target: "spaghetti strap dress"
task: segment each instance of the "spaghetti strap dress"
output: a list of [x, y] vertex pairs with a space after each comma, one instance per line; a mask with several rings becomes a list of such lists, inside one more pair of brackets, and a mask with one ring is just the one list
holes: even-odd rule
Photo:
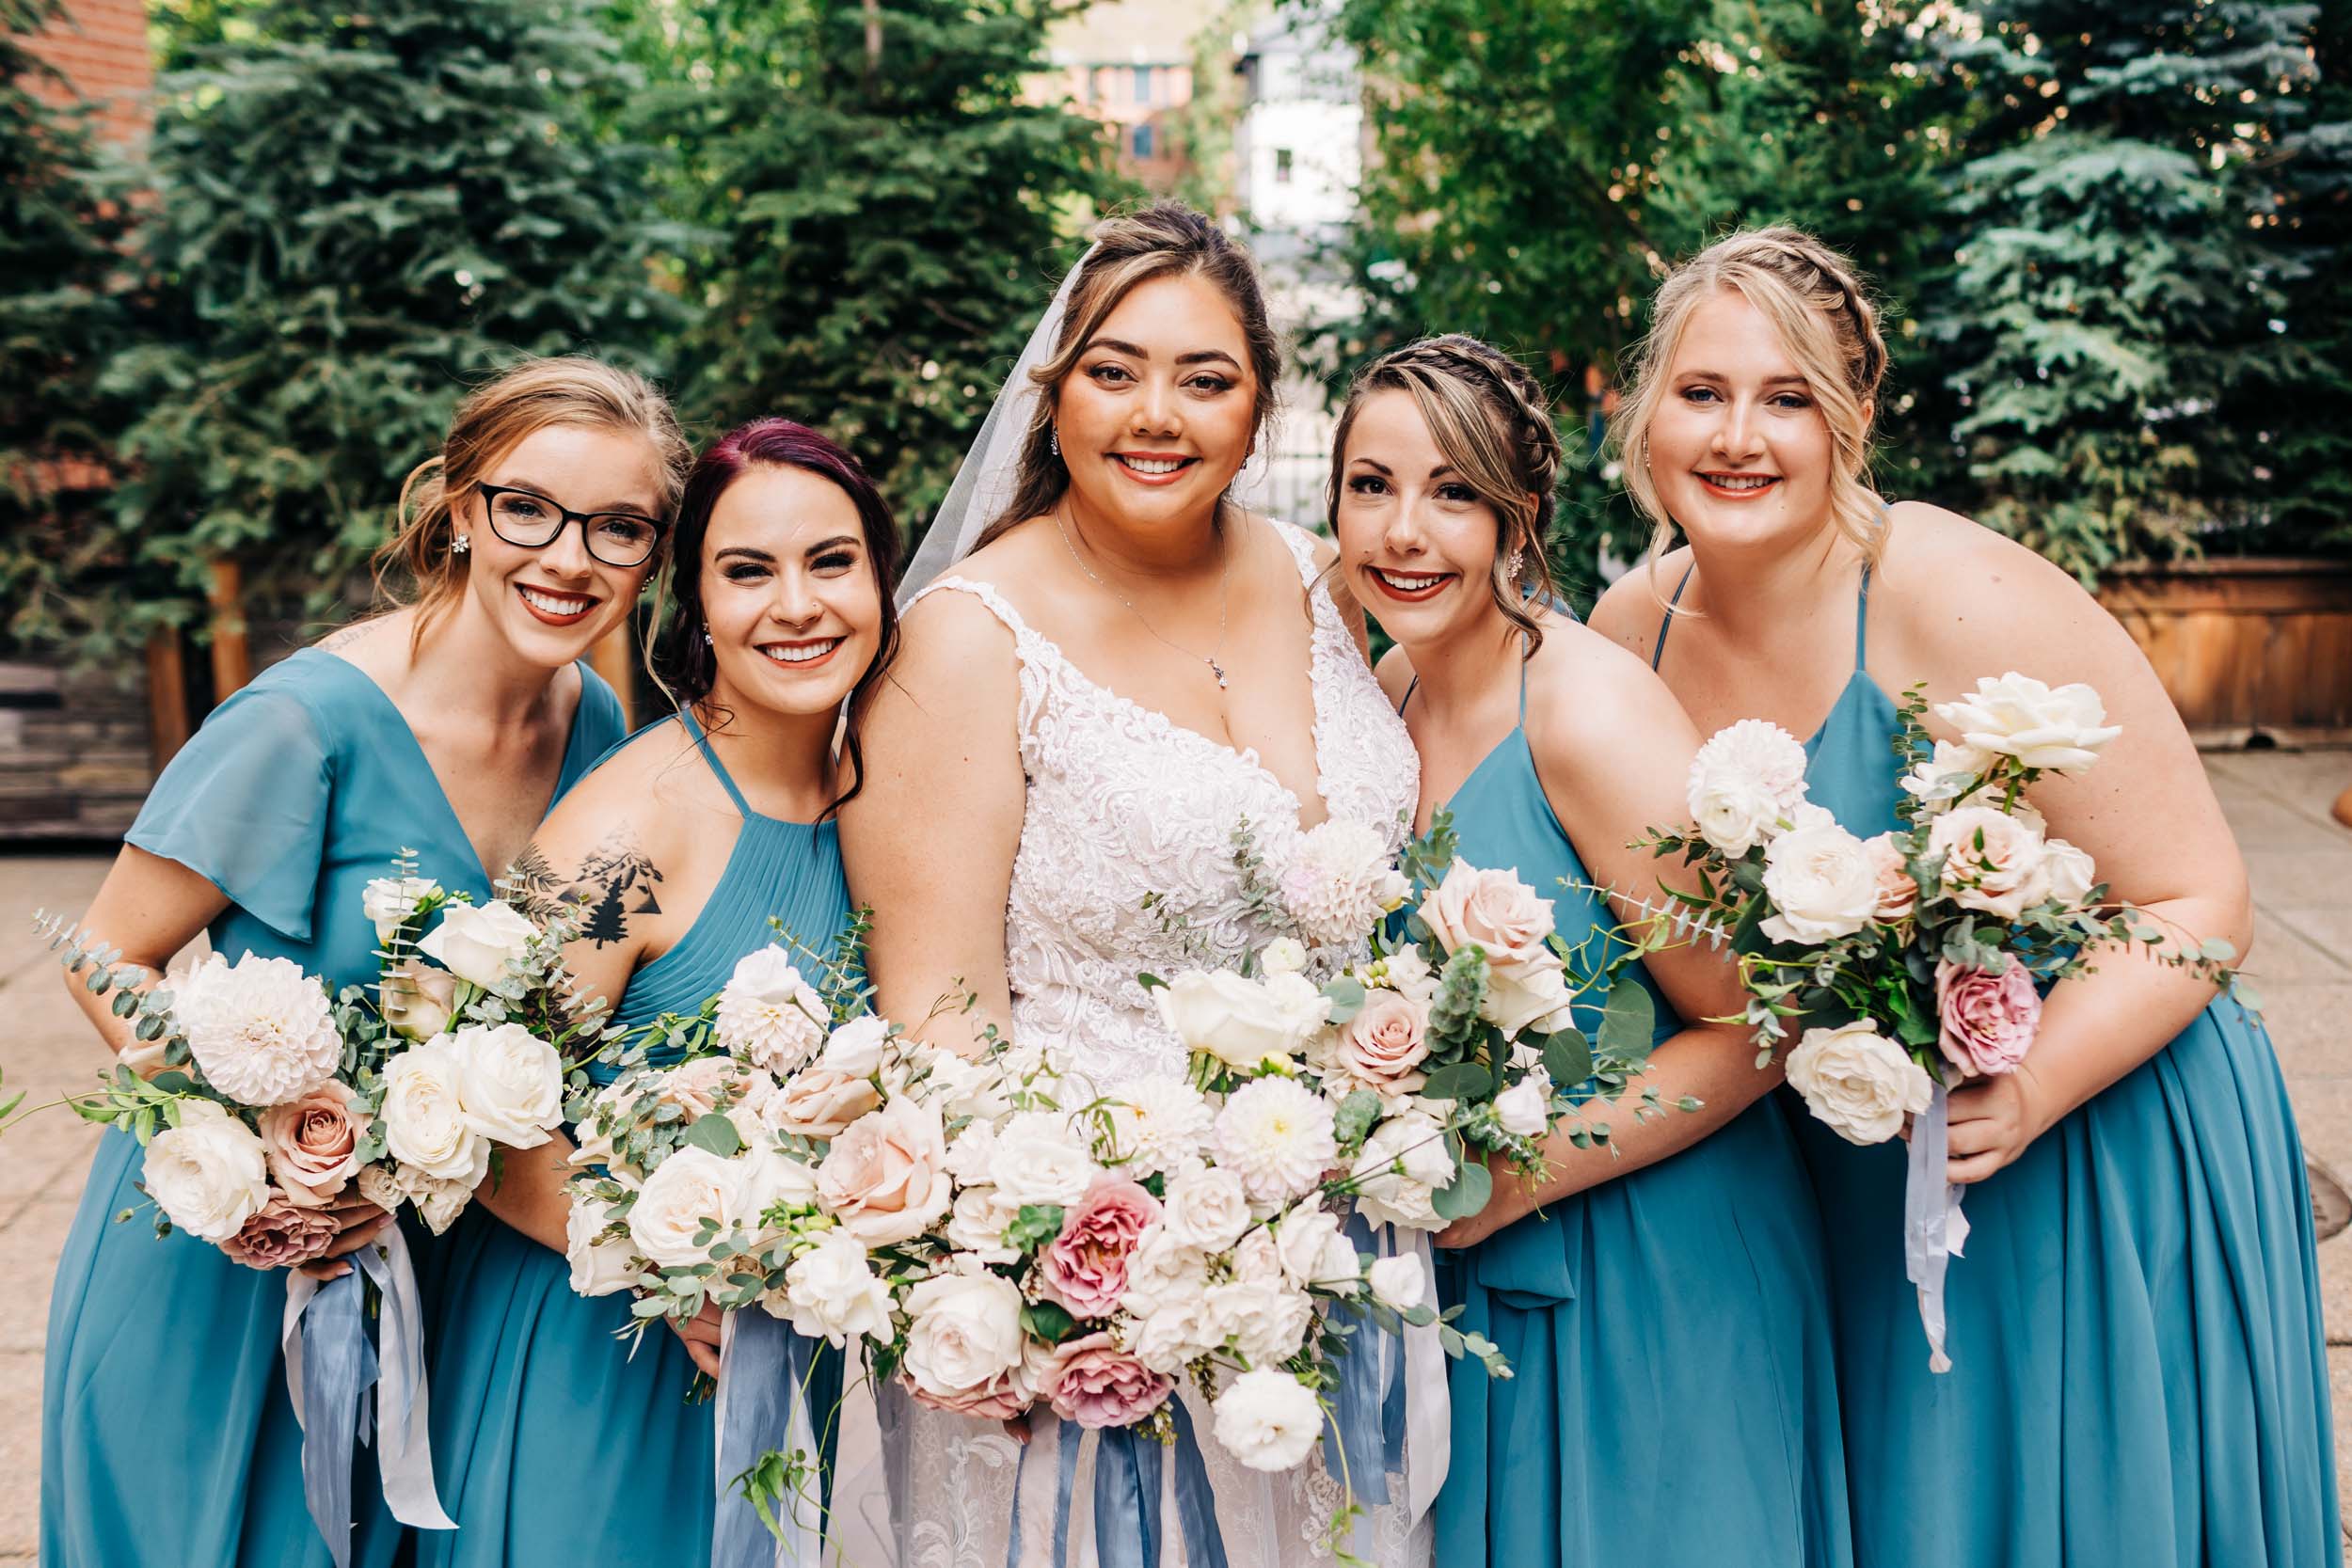
[[[451, 1259], [443, 1295], [453, 1305], [429, 1330], [435, 1456], [455, 1531], [416, 1531], [422, 1568], [698, 1568], [710, 1557], [718, 1479], [713, 1404], [688, 1398], [697, 1371], [675, 1333], [657, 1323], [633, 1346], [617, 1335], [631, 1324], [628, 1294], [584, 1297], [572, 1291], [565, 1258], [500, 1222], [471, 1228]], [[632, 1030], [671, 1013], [691, 1013], [724, 987], [739, 958], [778, 939], [773, 920], [794, 942], [826, 955], [851, 913], [834, 822], [794, 823], [753, 812], [690, 712], [647, 726], [683, 728], [741, 816], [742, 826], [718, 882], [678, 942], [633, 974], [613, 1009], [612, 1023]], [[829, 1353], [818, 1356], [808, 1393], [819, 1431], [839, 1398], [840, 1359]], [[616, 1072], [599, 1062], [594, 1074], [608, 1082]]]
[[[145, 1152], [128, 1132], [104, 1132], [55, 1277], [48, 1322], [41, 1416], [40, 1561], [48, 1568], [327, 1568], [331, 1554], [307, 1513], [300, 1466], [301, 1433], [288, 1397], [279, 1340], [286, 1292], [282, 1273], [250, 1270], [184, 1232], [156, 1239], [141, 1182]], [[286, 958], [340, 987], [373, 982], [379, 939], [361, 908], [365, 883], [392, 873], [395, 855], [414, 850], [420, 873], [486, 903], [495, 890], [414, 733], [389, 696], [356, 664], [310, 647], [273, 666], [219, 706], [163, 771], [124, 842], [203, 874], [231, 901], [209, 929], [212, 948], [232, 960], [249, 953]], [[559, 798], [626, 728], [612, 689], [585, 666], [557, 790]], [[353, 1560], [359, 1568], [389, 1568], [405, 1532], [383, 1507], [372, 1450], [360, 1448], [355, 1468]], [[429, 1318], [434, 1245], [417, 1231], [413, 1249]]]
[[[1904, 1146], [1852, 1146], [1808, 1115], [1792, 1092], [1779, 1096], [1811, 1168], [1827, 1238], [1857, 1561], [1919, 1568], [2315, 1568], [2342, 1561], [2336, 1480], [2311, 1202], [2292, 1109], [2269, 1038], [2258, 1021], [2224, 996], [2140, 1066], [2045, 1132], [2008, 1167], [1965, 1190], [1970, 1238], [1945, 1275], [1950, 1371], [1932, 1373], [1900, 1247]], [[1809, 796], [1857, 835], [1898, 827], [1897, 707], [1866, 670], [1869, 578], [1866, 570], [1857, 597], [1854, 672], [1807, 751]], [[1662, 659], [1671, 614], [1652, 659]]]
[[[1453, 1363], [1452, 1462], [1435, 1511], [1441, 1568], [1718, 1568], [1729, 1564], [1841, 1568], [1853, 1564], [1820, 1223], [1792, 1132], [1767, 1096], [1692, 1148], [1552, 1204], [1451, 1259], [1445, 1292], [1465, 1308], [1455, 1326], [1494, 1339], [1515, 1372], [1495, 1382], [1473, 1363]], [[1523, 668], [1519, 724], [1477, 766], [1451, 802], [1461, 858], [1474, 865], [1510, 869], [1551, 899], [1558, 933], [1571, 947], [1617, 924], [1545, 793], [1526, 737]], [[1659, 1042], [1682, 1027], [1645, 972], [1631, 972], [1656, 1001]], [[1598, 1001], [1579, 1003], [1581, 1027], [1597, 1028]]]

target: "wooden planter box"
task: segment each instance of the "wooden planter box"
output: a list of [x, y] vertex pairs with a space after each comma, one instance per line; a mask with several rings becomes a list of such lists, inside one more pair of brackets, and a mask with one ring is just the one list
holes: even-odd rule
[[2241, 748], [2258, 736], [2280, 745], [2352, 745], [2352, 562], [2258, 558], [2204, 560], [2111, 574], [2098, 595], [2145, 652], [2199, 745]]

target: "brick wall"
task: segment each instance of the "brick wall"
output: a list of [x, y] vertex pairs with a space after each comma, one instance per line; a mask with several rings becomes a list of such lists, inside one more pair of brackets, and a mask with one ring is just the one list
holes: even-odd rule
[[[64, 21], [31, 40], [30, 51], [57, 68], [69, 79], [75, 93], [100, 105], [103, 134], [121, 143], [143, 141], [151, 125], [153, 73], [143, 0], [66, 0]], [[56, 96], [53, 83], [46, 90]]]

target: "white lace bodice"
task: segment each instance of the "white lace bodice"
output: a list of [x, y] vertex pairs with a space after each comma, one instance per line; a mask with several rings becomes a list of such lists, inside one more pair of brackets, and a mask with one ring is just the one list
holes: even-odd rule
[[[1237, 752], [1090, 680], [990, 586], [949, 575], [918, 594], [955, 590], [978, 598], [1014, 635], [1021, 695], [1017, 727], [1027, 794], [1007, 911], [1006, 942], [1015, 1039], [1062, 1049], [1106, 1086], [1155, 1069], [1181, 1071], [1183, 1049], [1162, 1022], [1136, 976], [1234, 961], [1283, 930], [1253, 911], [1234, 836], [1246, 825], [1266, 885], [1276, 887], [1301, 834], [1301, 802], [1249, 750]], [[1316, 568], [1312, 535], [1275, 521], [1309, 588], [1312, 618], [1311, 674], [1319, 794], [1326, 814], [1369, 823], [1400, 847], [1418, 792], [1418, 755], [1342, 618]]]

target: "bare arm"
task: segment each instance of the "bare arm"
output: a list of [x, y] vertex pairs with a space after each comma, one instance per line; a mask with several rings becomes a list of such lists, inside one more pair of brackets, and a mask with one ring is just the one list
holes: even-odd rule
[[[867, 962], [882, 1012], [922, 1038], [954, 1049], [972, 1051], [985, 1023], [1010, 1030], [1010, 1001], [1004, 949], [1006, 910], [1024, 815], [1025, 784], [1017, 738], [1019, 681], [1010, 632], [972, 596], [952, 591], [931, 594], [907, 615], [900, 657], [861, 720], [866, 769], [865, 789], [842, 812], [841, 837], [852, 896], [874, 911]], [[969, 1013], [959, 1009], [966, 992], [977, 1000]]]
[[[1902, 508], [1915, 513], [1915, 546], [1885, 576], [1899, 620], [1897, 651], [1911, 654], [1937, 702], [1972, 690], [1978, 678], [2015, 670], [2054, 686], [2079, 681], [2094, 687], [2120, 733], [2087, 774], [2043, 780], [2029, 796], [2056, 835], [2088, 851], [2117, 898], [2141, 906], [2166, 929], [2185, 932], [2189, 944], [2217, 937], [2245, 954], [2251, 939], [2251, 902], [2244, 864], [2192, 743], [2150, 665], [2122, 627], [2065, 574], [2010, 542], [1931, 508]], [[1951, 1180], [1977, 1181], [2003, 1167], [2045, 1130], [2144, 1062], [2194, 1020], [2215, 994], [2195, 974], [2110, 948], [2092, 955], [2092, 971], [2059, 984], [2047, 998], [2038, 1041], [2020, 1072], [1964, 1086], [1951, 1098]], [[1941, 721], [1930, 721], [1936, 732], [1957, 739]]]
[[[122, 951], [122, 963], [135, 965], [149, 972], [139, 990], [152, 989], [170, 960], [229, 906], [228, 896], [207, 878], [178, 863], [125, 844], [81, 924], [100, 941]], [[111, 1051], [119, 1056], [138, 1047], [132, 1022], [114, 1016], [107, 998], [91, 994], [80, 976], [63, 975], [75, 1003]]]
[[[1528, 737], [1548, 799], [1596, 883], [1655, 900], [1660, 881], [1677, 882], [1678, 865], [1625, 847], [1649, 828], [1686, 821], [1685, 784], [1700, 737], [1664, 685], [1637, 659], [1580, 628], [1562, 626], [1547, 632], [1568, 645], [1538, 655], [1547, 664], [1532, 689]], [[1609, 1145], [1580, 1149], [1564, 1132], [1545, 1145], [1549, 1175], [1543, 1182], [1502, 1181], [1483, 1212], [1448, 1228], [1440, 1244], [1465, 1246], [1550, 1203], [1643, 1168], [1694, 1145], [1744, 1111], [1780, 1080], [1777, 1069], [1759, 1069], [1742, 1026], [1704, 1022], [1739, 1010], [1737, 972], [1724, 955], [1706, 946], [1683, 945], [1653, 954], [1644, 962], [1685, 1026], [1659, 1045], [1619, 1101], [1592, 1100], [1586, 1115], [1610, 1125]], [[1701, 1109], [1640, 1119], [1634, 1111], [1646, 1088], [1670, 1105], [1686, 1095], [1699, 1099]], [[1619, 920], [1635, 921], [1643, 914], [1622, 896], [1611, 900]]]

